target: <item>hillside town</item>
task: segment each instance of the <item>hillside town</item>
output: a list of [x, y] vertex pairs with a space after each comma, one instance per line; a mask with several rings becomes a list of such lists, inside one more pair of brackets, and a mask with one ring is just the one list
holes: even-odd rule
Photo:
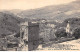
[[[42, 7], [35, 9], [25, 10], [27, 9], [23, 10], [19, 9], [5, 10], [0, 10], [0, 51], [32, 51], [47, 50], [45, 49], [50, 50], [80, 50], [79, 46], [80, 44], [80, 0], [76, 0], [71, 2], [70, 3], [58, 5], [53, 5]], [[23, 6], [26, 7], [26, 5]], [[28, 0], [24, 0], [26, 1]], [[12, 5], [11, 7], [13, 7]], [[28, 7], [30, 7], [29, 5]], [[32, 7], [34, 7], [33, 5]]]
[[[27, 50], [32, 51], [30, 50], [35, 50], [41, 48], [45, 48], [46, 45], [46, 47], [51, 45], [52, 44], [63, 42], [76, 39], [79, 39], [80, 35], [78, 35], [80, 33], [77, 31], [77, 35], [74, 35], [76, 34], [76, 30], [78, 30], [80, 29], [79, 26], [79, 24], [76, 25], [74, 24], [78, 21], [79, 23], [80, 18], [70, 18], [69, 20], [67, 19], [61, 23], [58, 23], [54, 21], [42, 19], [37, 20], [37, 19], [29, 21], [21, 22], [20, 25], [20, 29], [19, 33], [15, 33], [15, 31], [13, 34], [7, 35], [4, 34], [0, 35], [1, 39], [0, 37], [1, 43], [0, 41], [1, 47], [0, 45], [2, 51], [3, 50], [13, 50], [18, 51], [25, 50], [26, 51]], [[75, 27], [76, 28], [72, 28], [72, 25], [75, 25]], [[58, 26], [58, 25], [62, 25], [63, 26]], [[65, 26], [64, 24], [65, 22]], [[72, 21], [73, 20], [75, 21]]]

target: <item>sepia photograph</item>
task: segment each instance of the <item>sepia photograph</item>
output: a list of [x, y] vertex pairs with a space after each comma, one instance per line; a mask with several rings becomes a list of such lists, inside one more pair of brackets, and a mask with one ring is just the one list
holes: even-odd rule
[[0, 0], [0, 51], [80, 51], [80, 0]]

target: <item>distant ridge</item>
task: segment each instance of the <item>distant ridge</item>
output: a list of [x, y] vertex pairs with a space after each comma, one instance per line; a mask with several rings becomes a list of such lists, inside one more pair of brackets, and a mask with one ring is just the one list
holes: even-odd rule
[[24, 18], [31, 18], [29, 19], [36, 18], [42, 18], [46, 19], [57, 20], [62, 21], [68, 18], [73, 18], [80, 17], [80, 0], [77, 0], [73, 2], [66, 5], [59, 5], [53, 6], [55, 5], [49, 6], [47, 6], [42, 8], [30, 10], [26, 10], [22, 11], [19, 13], [16, 14]]

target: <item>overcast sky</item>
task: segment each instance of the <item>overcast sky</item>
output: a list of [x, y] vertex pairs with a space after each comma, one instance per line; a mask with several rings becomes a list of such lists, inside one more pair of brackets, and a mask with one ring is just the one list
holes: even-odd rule
[[25, 10], [30, 9], [34, 9], [47, 6], [52, 5], [58, 5], [63, 4], [67, 4], [73, 1], [76, 1], [74, 0], [0, 0], [0, 10], [4, 10], [5, 9], [6, 10], [19, 9]]

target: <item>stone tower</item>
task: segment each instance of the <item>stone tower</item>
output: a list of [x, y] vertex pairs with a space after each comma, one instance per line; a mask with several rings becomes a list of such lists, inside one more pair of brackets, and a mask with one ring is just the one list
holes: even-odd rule
[[28, 22], [28, 49], [29, 51], [37, 49], [39, 45], [39, 23], [38, 23], [34, 21], [32, 22]]
[[[37, 49], [39, 45], [39, 23], [36, 22], [36, 21], [33, 21], [29, 22], [21, 23], [21, 31], [20, 29], [21, 33], [20, 31], [21, 43], [19, 44], [23, 45], [23, 49], [21, 49], [25, 51], [26, 49], [25, 48], [28, 48], [29, 51]], [[28, 42], [27, 47], [25, 47], [25, 42], [24, 41], [26, 40]]]
[[70, 33], [70, 27], [69, 20], [66, 27], [66, 33]]
[[21, 25], [20, 30], [20, 42], [19, 47], [24, 47], [19, 49], [25, 51], [28, 50], [28, 44], [24, 42], [26, 41], [27, 43], [28, 41], [28, 22], [25, 22], [20, 24]]

